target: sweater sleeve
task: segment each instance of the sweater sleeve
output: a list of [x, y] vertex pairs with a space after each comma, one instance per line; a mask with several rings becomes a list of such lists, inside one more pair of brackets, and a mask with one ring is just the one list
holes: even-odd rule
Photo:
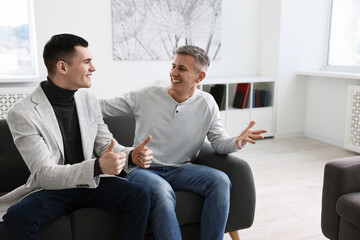
[[103, 116], [114, 116], [123, 115], [131, 113], [134, 113], [141, 103], [142, 100], [146, 94], [150, 91], [152, 91], [148, 88], [144, 88], [139, 90], [126, 93], [126, 94], [114, 98], [108, 99], [100, 99], [99, 102]]
[[237, 145], [236, 142], [236, 137], [232, 137], [230, 138], [226, 132], [224, 127], [221, 122], [221, 119], [219, 109], [213, 97], [209, 97], [207, 100], [208, 105], [211, 113], [211, 121], [209, 129], [207, 135], [207, 137], [210, 142], [212, 147], [216, 153], [225, 155], [239, 150]]

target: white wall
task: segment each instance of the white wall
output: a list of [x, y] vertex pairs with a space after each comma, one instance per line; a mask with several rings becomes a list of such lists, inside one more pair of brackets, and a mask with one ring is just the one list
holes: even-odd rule
[[278, 73], [279, 63], [279, 44], [280, 34], [281, 12], [281, 0], [263, 0], [261, 4], [260, 15], [260, 42], [259, 46], [260, 50], [259, 69], [259, 75], [264, 76], [276, 77]]
[[281, 14], [278, 69], [277, 94], [276, 136], [281, 137], [304, 135], [306, 114], [307, 92], [307, 81], [300, 80], [295, 73], [301, 69], [317, 69], [322, 66], [325, 52], [326, 34], [328, 6], [329, 0], [312, 0], [290, 1], [283, 0], [281, 6]]
[[347, 106], [348, 90], [348, 85], [359, 85], [359, 80], [355, 80], [332, 78], [312, 77], [308, 77], [308, 91], [306, 120], [305, 135], [317, 139], [339, 146], [344, 146], [345, 130], [345, 122]]
[[[99, 97], [111, 97], [146, 85], [157, 84], [167, 84], [171, 61], [113, 61], [112, 54], [112, 44], [111, 1], [85, 0], [64, 0], [60, 1], [54, 0], [34, 0], [36, 28], [40, 56], [45, 43], [52, 35], [65, 32], [76, 34], [83, 37], [89, 41], [89, 48], [93, 56], [95, 65], [97, 69], [93, 76], [93, 85], [91, 89]], [[260, 0], [222, 0], [222, 45], [221, 60], [212, 62], [208, 72], [208, 77], [228, 77], [258, 74], [259, 48], [259, 12]], [[45, 69], [41, 63], [40, 72], [43, 80], [46, 76]]]

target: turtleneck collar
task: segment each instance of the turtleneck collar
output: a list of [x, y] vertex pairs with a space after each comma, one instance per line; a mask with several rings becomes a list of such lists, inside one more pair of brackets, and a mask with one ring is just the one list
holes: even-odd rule
[[44, 92], [48, 99], [51, 103], [64, 104], [72, 103], [74, 100], [74, 95], [76, 91], [77, 90], [69, 90], [61, 88], [57, 86], [53, 83], [49, 77], [47, 77], [47, 81], [41, 82], [41, 86]]

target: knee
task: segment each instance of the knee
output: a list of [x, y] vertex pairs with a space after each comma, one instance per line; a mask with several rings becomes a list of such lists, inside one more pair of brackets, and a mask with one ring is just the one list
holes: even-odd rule
[[171, 187], [160, 187], [159, 185], [159, 188], [151, 193], [151, 203], [153, 207], [158, 207], [162, 209], [174, 209], [176, 204], [176, 197], [175, 193]]
[[213, 182], [214, 183], [216, 188], [222, 191], [230, 191], [231, 185], [232, 185], [230, 180], [228, 176], [228, 175], [221, 171], [219, 171], [214, 175]]
[[135, 197], [135, 200], [143, 205], [151, 207], [150, 206], [150, 200], [151, 196], [149, 188], [146, 186], [138, 184], [134, 184], [135, 192], [136, 193], [134, 199]]
[[34, 212], [31, 212], [31, 209], [20, 204], [16, 204], [8, 209], [7, 213], [3, 216], [5, 228], [10, 227], [15, 225], [20, 227], [24, 225], [28, 225], [28, 226], [35, 222], [34, 219]]

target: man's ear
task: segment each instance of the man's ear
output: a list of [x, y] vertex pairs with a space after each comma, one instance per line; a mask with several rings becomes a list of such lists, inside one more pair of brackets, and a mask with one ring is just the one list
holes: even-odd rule
[[58, 61], [56, 66], [57, 66], [58, 73], [59, 72], [62, 74], [66, 74], [68, 65], [63, 61], [59, 60], [61, 61]]
[[199, 74], [198, 79], [196, 81], [197, 85], [198, 84], [205, 78], [206, 74], [204, 71], [200, 71]]

